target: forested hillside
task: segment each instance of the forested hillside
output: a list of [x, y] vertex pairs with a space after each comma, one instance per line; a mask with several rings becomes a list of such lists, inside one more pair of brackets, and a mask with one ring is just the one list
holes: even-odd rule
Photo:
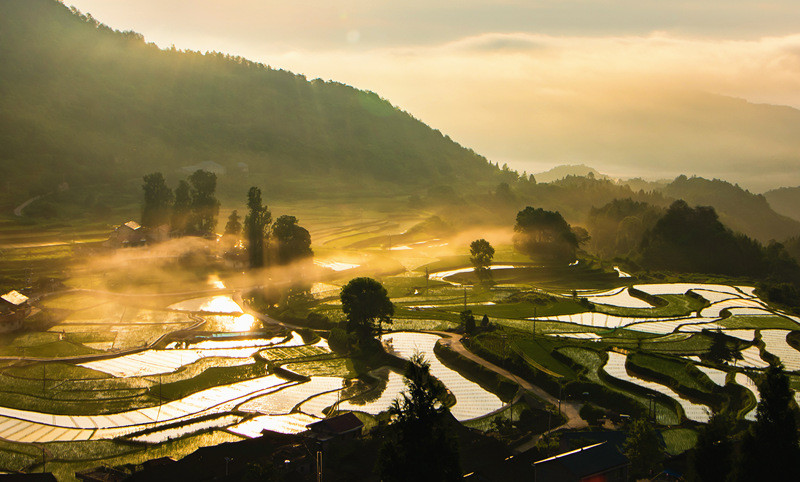
[[370, 181], [428, 185], [439, 180], [470, 182], [498, 171], [492, 164], [374, 94], [340, 84], [315, 80], [222, 54], [161, 50], [134, 32], [118, 32], [53, 0], [3, 0], [0, 4], [0, 134], [0, 161], [8, 202], [55, 189], [58, 184], [108, 186], [115, 190], [132, 179], [137, 190], [143, 173], [161, 170], [169, 177], [184, 167], [213, 162], [230, 175], [219, 180], [223, 191], [238, 177], [246, 184], [259, 182], [272, 192], [285, 191], [301, 172], [303, 182], [326, 179], [360, 180], [360, 189], [370, 188]]
[[765, 192], [764, 196], [775, 211], [783, 215], [794, 219], [800, 221], [800, 187], [785, 187]]

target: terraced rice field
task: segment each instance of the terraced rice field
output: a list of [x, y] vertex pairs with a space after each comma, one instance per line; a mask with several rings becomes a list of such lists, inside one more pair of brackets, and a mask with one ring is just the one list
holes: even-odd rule
[[677, 401], [683, 409], [685, 416], [690, 420], [705, 423], [710, 417], [710, 408], [704, 405], [697, 404], [689, 400], [682, 397], [669, 387], [653, 382], [637, 378], [629, 374], [625, 366], [626, 360], [626, 355], [614, 352], [608, 352], [608, 361], [604, 369], [608, 374], [615, 378], [626, 381], [663, 394]]

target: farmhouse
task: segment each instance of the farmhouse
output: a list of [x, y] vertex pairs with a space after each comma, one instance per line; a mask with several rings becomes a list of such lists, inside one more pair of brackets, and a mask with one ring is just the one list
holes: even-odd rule
[[629, 460], [608, 442], [601, 442], [547, 458], [533, 463], [534, 473], [534, 481], [539, 482], [589, 482], [593, 481], [624, 482], [628, 480], [628, 470]]
[[126, 247], [141, 246], [147, 243], [147, 238], [144, 230], [141, 225], [136, 222], [131, 220], [117, 227], [106, 243], [112, 247]]
[[30, 313], [31, 309], [28, 297], [14, 290], [0, 296], [0, 332], [7, 332], [14, 331], [20, 328], [26, 316]]

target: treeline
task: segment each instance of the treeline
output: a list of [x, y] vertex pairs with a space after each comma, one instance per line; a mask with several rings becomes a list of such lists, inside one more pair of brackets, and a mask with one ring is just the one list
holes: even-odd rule
[[[157, 172], [144, 175], [142, 188], [144, 194], [141, 223], [149, 232], [164, 230], [171, 237], [189, 236], [216, 237], [216, 232], [220, 203], [215, 196], [216, 184], [216, 174], [198, 169], [185, 180], [180, 180], [174, 191], [167, 185], [162, 173]], [[273, 221], [271, 212], [262, 200], [260, 187], [250, 187], [247, 197], [248, 212], [243, 221], [237, 210], [232, 211], [227, 220], [223, 237], [228, 239], [225, 256], [233, 260], [244, 258], [245, 251], [250, 268], [259, 268], [270, 265], [285, 265], [312, 257], [311, 238], [308, 230], [299, 225], [296, 216], [282, 215]], [[238, 242], [243, 233], [247, 243], [243, 246]]]

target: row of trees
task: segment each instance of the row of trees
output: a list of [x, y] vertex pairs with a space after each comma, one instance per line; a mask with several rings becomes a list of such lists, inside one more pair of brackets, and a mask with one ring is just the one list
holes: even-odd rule
[[197, 170], [189, 176], [188, 180], [180, 180], [178, 185], [174, 191], [168, 186], [162, 173], [158, 172], [145, 175], [143, 179], [144, 202], [142, 212], [142, 225], [147, 228], [158, 228], [162, 226], [170, 226], [170, 232], [176, 235], [187, 235], [208, 236], [213, 235], [217, 222], [220, 204], [215, 195], [217, 179], [214, 173], [202, 170]]

